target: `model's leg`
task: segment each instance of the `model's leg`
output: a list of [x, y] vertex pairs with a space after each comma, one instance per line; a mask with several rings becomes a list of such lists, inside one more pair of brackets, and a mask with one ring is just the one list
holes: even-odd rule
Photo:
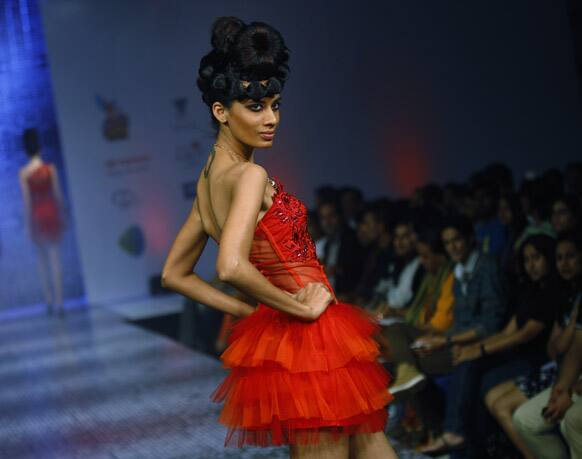
[[324, 433], [320, 433], [320, 442], [316, 444], [298, 445], [290, 445], [290, 459], [349, 459], [349, 442], [348, 437], [333, 439], [330, 434]]
[[48, 248], [46, 244], [40, 243], [36, 243], [37, 256], [37, 267], [43, 290], [45, 301], [50, 313], [53, 303], [54, 305], [54, 300], [50, 285], [50, 272], [49, 263]]
[[386, 459], [397, 459], [397, 456], [383, 432], [374, 432], [376, 433], [358, 434], [351, 436], [350, 441], [350, 458], [357, 459], [375, 459], [379, 458]]
[[559, 434], [557, 426], [546, 422], [541, 413], [542, 409], [547, 405], [552, 388], [548, 388], [525, 403], [514, 412], [513, 419], [514, 426], [531, 450], [535, 452], [537, 459], [550, 459], [568, 457], [568, 452], [565, 444]]
[[[505, 393], [497, 398], [489, 409], [491, 413], [506, 433], [514, 445], [526, 459], [535, 459], [534, 455], [520, 435], [518, 433], [513, 424], [513, 414], [517, 408], [527, 402], [527, 398], [517, 387], [513, 382], [508, 383], [504, 383], [499, 386], [506, 385], [508, 389]], [[495, 386], [490, 392], [496, 389]]]
[[48, 250], [54, 293], [54, 303], [59, 314], [63, 314], [64, 310], [63, 299], [62, 274], [60, 257], [58, 244], [51, 244], [48, 246]]

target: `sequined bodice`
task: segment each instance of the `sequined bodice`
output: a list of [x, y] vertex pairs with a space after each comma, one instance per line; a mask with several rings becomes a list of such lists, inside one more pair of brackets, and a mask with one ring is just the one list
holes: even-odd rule
[[303, 202], [293, 195], [284, 191], [280, 182], [275, 176], [274, 180], [276, 189], [271, 207], [267, 210], [257, 225], [251, 249], [250, 260], [272, 283], [288, 291], [293, 292], [299, 289], [309, 282], [323, 282], [333, 291], [324, 272], [323, 267], [316, 255], [315, 245], [307, 229], [307, 211]]

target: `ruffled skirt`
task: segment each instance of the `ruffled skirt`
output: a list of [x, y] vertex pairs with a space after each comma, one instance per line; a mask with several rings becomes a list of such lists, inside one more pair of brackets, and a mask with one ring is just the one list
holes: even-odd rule
[[380, 350], [373, 336], [378, 330], [378, 325], [368, 313], [356, 306], [346, 303], [331, 304], [317, 321], [305, 322], [262, 304], [249, 316], [235, 323], [229, 338], [229, 345], [221, 356], [224, 366], [232, 371], [210, 396], [214, 402], [225, 402], [219, 421], [228, 427], [225, 446], [253, 445], [258, 446], [317, 443], [321, 432], [329, 433], [333, 438], [360, 433], [383, 431], [387, 418], [386, 405], [393, 399], [387, 388], [390, 381], [390, 375], [376, 360]]

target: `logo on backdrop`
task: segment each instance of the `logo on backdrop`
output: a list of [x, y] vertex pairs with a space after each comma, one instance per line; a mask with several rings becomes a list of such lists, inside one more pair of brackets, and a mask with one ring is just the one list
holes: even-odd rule
[[102, 135], [109, 141], [114, 141], [128, 138], [129, 118], [127, 114], [122, 112], [114, 100], [109, 100], [97, 94], [96, 99], [98, 105], [103, 111], [106, 117], [102, 124]]
[[112, 176], [126, 175], [143, 172], [149, 169], [149, 166], [151, 162], [151, 156], [148, 154], [142, 154], [123, 158], [106, 160], [104, 163], [107, 175]]
[[121, 234], [118, 240], [118, 244], [122, 250], [131, 255], [137, 257], [141, 256], [145, 250], [145, 239], [143, 231], [138, 225], [131, 225]]
[[138, 203], [138, 199], [136, 193], [131, 190], [126, 188], [122, 188], [114, 191], [111, 195], [111, 200], [114, 205], [119, 208], [123, 209], [127, 209], [131, 207], [135, 207]]

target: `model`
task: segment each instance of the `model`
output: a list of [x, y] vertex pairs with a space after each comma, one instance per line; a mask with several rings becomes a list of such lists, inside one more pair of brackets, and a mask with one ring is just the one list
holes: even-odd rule
[[27, 233], [37, 249], [39, 273], [43, 288], [48, 312], [52, 313], [55, 308], [61, 317], [64, 312], [62, 286], [62, 271], [59, 250], [59, 246], [64, 230], [64, 214], [63, 197], [56, 169], [53, 164], [44, 162], [41, 156], [41, 150], [36, 129], [32, 128], [25, 130], [23, 134], [23, 144], [29, 160], [19, 171], [19, 180], [25, 209], [24, 214]]
[[[259, 22], [246, 24], [234, 16], [216, 19], [212, 31], [212, 51], [201, 59], [198, 84], [217, 131], [216, 141], [197, 182], [197, 193], [191, 212], [172, 245], [163, 269], [162, 282], [165, 286], [197, 301], [239, 317], [221, 359], [230, 372], [211, 397], [224, 405], [219, 420], [229, 428], [224, 445], [241, 447], [245, 445], [267, 446], [289, 444], [292, 458], [396, 458], [383, 432], [387, 416], [387, 405], [393, 398], [388, 391], [389, 375], [376, 360], [380, 350], [372, 335], [379, 329], [372, 316], [357, 306], [338, 301], [316, 255], [314, 243], [307, 231], [306, 208], [277, 178], [271, 178], [255, 160], [254, 149], [271, 147], [280, 119], [281, 93], [287, 77], [289, 52], [280, 33], [269, 25]], [[259, 302], [257, 309], [210, 286], [193, 271], [210, 236], [219, 246], [216, 264], [218, 276]]]

